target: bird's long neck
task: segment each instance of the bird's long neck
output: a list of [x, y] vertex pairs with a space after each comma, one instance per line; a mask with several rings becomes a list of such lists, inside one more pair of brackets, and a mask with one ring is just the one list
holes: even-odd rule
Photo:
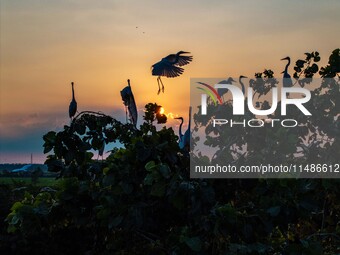
[[189, 117], [188, 128], [189, 132], [191, 128], [191, 114], [192, 108], [190, 105], [189, 110]]
[[180, 120], [181, 120], [181, 123], [179, 127], [179, 132], [180, 138], [183, 136], [182, 131], [182, 126], [184, 121], [182, 117]]
[[284, 72], [287, 73], [288, 73], [288, 68], [290, 64], [290, 58], [288, 58], [288, 62], [285, 68]]
[[243, 95], [245, 92], [245, 87], [242, 81], [243, 80], [241, 79], [245, 77], [240, 77], [239, 80], [240, 86], [241, 84]]
[[74, 91], [74, 83], [73, 82], [71, 83], [72, 89], [72, 99], [75, 100]]

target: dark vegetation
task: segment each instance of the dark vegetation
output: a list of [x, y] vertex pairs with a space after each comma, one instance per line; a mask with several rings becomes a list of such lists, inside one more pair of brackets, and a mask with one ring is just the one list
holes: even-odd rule
[[[82, 113], [74, 118], [71, 125], [58, 132], [51, 131], [44, 136], [44, 153], [50, 153], [46, 161], [50, 171], [59, 175], [54, 187], [42, 189], [33, 185], [29, 190], [7, 185], [0, 185], [0, 228], [0, 254], [309, 254], [340, 254], [340, 179], [236, 179], [210, 180], [189, 178], [189, 158], [178, 146], [178, 138], [171, 128], [164, 127], [157, 130], [155, 125], [165, 123], [167, 117], [158, 113], [159, 107], [155, 104], [147, 104], [143, 123], [138, 130], [131, 124], [123, 124], [109, 116], [95, 113]], [[340, 111], [340, 100], [339, 83], [337, 75], [340, 71], [340, 52], [337, 48], [330, 57], [328, 66], [319, 69], [316, 63], [320, 58], [317, 52], [306, 54], [306, 59], [296, 61], [296, 74], [308, 87], [308, 79], [316, 73], [331, 79], [313, 92], [314, 120], [307, 128], [307, 132], [318, 132], [331, 140], [327, 146], [320, 145], [311, 148], [310, 159], [323, 157], [328, 151], [330, 162], [340, 162], [340, 133], [339, 119], [333, 119]], [[93, 160], [93, 151], [100, 151], [104, 144], [119, 141], [124, 147], [113, 149], [105, 160]], [[290, 145], [279, 145], [274, 149], [281, 155], [290, 155]], [[264, 80], [273, 74], [270, 70], [255, 75]], [[291, 136], [297, 141], [306, 134], [302, 133]], [[249, 137], [242, 137], [247, 142], [256, 144]], [[268, 139], [277, 140], [274, 132]], [[266, 86], [257, 92], [265, 94]], [[262, 136], [258, 136], [257, 143], [261, 143]], [[299, 118], [298, 113], [292, 113], [295, 118]], [[288, 131], [281, 130], [283, 136]]]

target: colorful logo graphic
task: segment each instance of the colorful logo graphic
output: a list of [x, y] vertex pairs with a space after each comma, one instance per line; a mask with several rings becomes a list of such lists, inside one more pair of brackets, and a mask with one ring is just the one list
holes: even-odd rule
[[210, 85], [202, 82], [197, 82], [197, 83], [206, 87], [206, 88], [197, 87], [197, 89], [199, 89], [205, 92], [206, 93], [202, 95], [204, 96], [209, 95], [212, 101], [213, 101], [216, 107], [218, 100], [219, 104], [223, 104], [223, 101], [221, 97], [218, 93], [217, 90]]

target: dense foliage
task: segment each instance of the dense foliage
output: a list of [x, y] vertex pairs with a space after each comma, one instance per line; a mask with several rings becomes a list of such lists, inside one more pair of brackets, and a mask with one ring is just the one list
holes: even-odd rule
[[[147, 104], [143, 123], [138, 130], [131, 124], [123, 124], [109, 116], [92, 112], [83, 112], [74, 118], [71, 125], [58, 132], [51, 131], [44, 136], [44, 153], [50, 153], [46, 161], [50, 171], [59, 174], [55, 186], [19, 191], [14, 197], [11, 190], [2, 188], [1, 206], [1, 217], [6, 217], [6, 234], [2, 230], [0, 248], [3, 254], [196, 254], [340, 254], [340, 181], [336, 179], [236, 179], [211, 180], [189, 179], [189, 158], [178, 146], [178, 138], [170, 127], [155, 128], [160, 124], [166, 123], [166, 116], [160, 114], [158, 104]], [[328, 130], [331, 113], [321, 106], [333, 102], [328, 108], [339, 113], [339, 82], [327, 83], [327, 91], [314, 92], [313, 105], [318, 112], [314, 114], [317, 128], [331, 136], [333, 142], [326, 147], [319, 146], [316, 150], [322, 157], [325, 150], [332, 150], [332, 160], [339, 160], [339, 126], [335, 126], [335, 131]], [[296, 77], [309, 78], [320, 69], [313, 66], [320, 59], [319, 54], [308, 53], [305, 60], [297, 60]], [[335, 50], [329, 60], [329, 65], [319, 70], [323, 77], [335, 77], [339, 70], [340, 50]], [[105, 160], [95, 159], [94, 154], [101, 154], [107, 144], [115, 142], [122, 144], [113, 149]], [[262, 139], [260, 133], [256, 142], [249, 137], [242, 137], [242, 141], [254, 145], [254, 151], [262, 151], [258, 147]], [[277, 144], [275, 148], [277, 155], [286, 155], [292, 152]], [[266, 81], [263, 85], [253, 84], [256, 91], [260, 94], [268, 90]], [[270, 135], [272, 140], [291, 135], [281, 131]], [[263, 73], [256, 74], [257, 78], [271, 78], [272, 72], [267, 70]], [[295, 142], [305, 134], [294, 134]]]

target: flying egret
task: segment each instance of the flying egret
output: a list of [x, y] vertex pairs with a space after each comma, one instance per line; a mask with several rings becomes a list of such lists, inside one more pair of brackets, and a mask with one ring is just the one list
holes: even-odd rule
[[191, 110], [192, 108], [190, 106], [189, 111], [189, 120], [188, 127], [184, 134], [182, 134], [182, 126], [184, 121], [183, 117], [179, 117], [174, 119], [179, 119], [181, 122], [179, 128], [179, 145], [180, 149], [182, 149], [188, 152], [189, 152], [190, 148], [190, 138], [191, 120]]
[[[164, 94], [164, 86], [160, 76], [164, 76], [170, 78], [176, 77], [180, 75], [184, 72], [184, 70], [181, 66], [187, 65], [191, 62], [193, 57], [191, 56], [182, 56], [182, 54], [188, 54], [191, 52], [180, 51], [179, 52], [175, 54], [171, 54], [166, 57], [162, 58], [161, 61], [158, 62], [153, 65], [152, 66], [152, 75], [157, 76], [158, 76], [157, 80], [159, 89], [158, 92], [159, 95], [161, 89]], [[160, 85], [162, 85], [162, 89], [161, 86]]]
[[290, 64], [291, 60], [290, 61], [290, 57], [285, 57], [287, 58], [283, 58], [280, 60], [288, 60], [288, 62], [285, 67], [285, 70], [282, 72], [283, 76], [283, 87], [292, 87], [293, 85], [293, 84], [290, 74], [288, 72], [288, 68]]
[[69, 117], [72, 119], [76, 113], [77, 111], [77, 103], [75, 99], [74, 92], [74, 84], [75, 83], [71, 82], [72, 90], [72, 101], [70, 102], [69, 109]]

